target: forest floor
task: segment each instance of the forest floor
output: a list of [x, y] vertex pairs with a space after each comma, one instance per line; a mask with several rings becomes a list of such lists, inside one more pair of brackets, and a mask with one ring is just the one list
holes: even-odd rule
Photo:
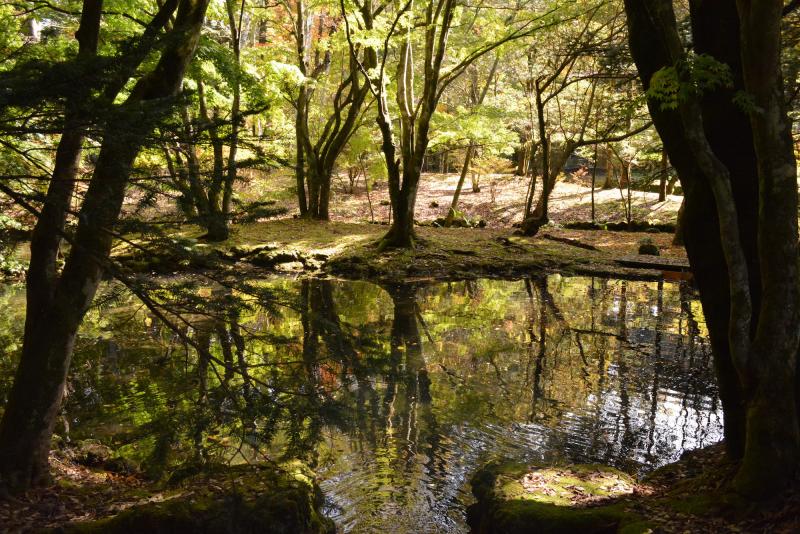
[[[510, 228], [521, 220], [529, 182], [527, 178], [509, 174], [490, 174], [481, 179], [479, 192], [473, 192], [469, 179], [463, 186], [458, 208], [470, 219], [483, 219], [489, 228]], [[389, 218], [389, 200], [388, 187], [383, 182], [375, 184], [368, 196], [363, 179], [359, 179], [351, 191], [344, 175], [334, 179], [330, 211], [332, 220], [348, 222], [368, 221], [387, 222]], [[551, 195], [549, 213], [551, 221], [558, 225], [575, 221], [591, 221], [591, 196], [590, 177], [569, 174], [558, 181]], [[422, 175], [416, 202], [416, 219], [423, 224], [446, 216], [459, 178], [457, 174], [429, 174]], [[669, 194], [664, 202], [659, 202], [657, 192], [631, 191], [632, 219], [641, 221], [645, 220], [655, 223], [674, 223], [683, 197]], [[297, 211], [293, 176], [277, 172], [253, 180], [246, 195], [261, 197], [264, 191], [292, 214]], [[600, 223], [624, 221], [627, 192], [616, 187], [608, 189], [597, 187], [595, 191], [595, 219]], [[372, 204], [372, 216], [369, 208]]]
[[[122, 243], [113, 253], [134, 271], [170, 274], [200, 267], [238, 272], [268, 270], [300, 274], [331, 274], [342, 278], [392, 282], [421, 279], [513, 278], [543, 272], [579, 275], [612, 276], [633, 279], [658, 279], [665, 275], [681, 277], [688, 268], [682, 249], [671, 245], [672, 235], [667, 233], [638, 233], [544, 228], [535, 238], [514, 235], [511, 229], [418, 227], [416, 245], [413, 249], [379, 250], [378, 243], [388, 227], [380, 224], [331, 221], [323, 222], [289, 218], [280, 218], [234, 226], [230, 240], [218, 243], [202, 243], [202, 229], [192, 226], [182, 226], [158, 241], [142, 238], [136, 239], [148, 252], [139, 252]], [[647, 238], [660, 249], [661, 257], [638, 255], [638, 243]]]
[[[558, 182], [552, 196], [551, 223], [542, 228], [536, 237], [515, 236], [513, 224], [520, 219], [527, 186], [527, 179], [510, 175], [491, 175], [484, 178], [480, 192], [473, 193], [467, 182], [460, 206], [470, 221], [483, 220], [483, 227], [441, 228], [431, 223], [446, 214], [458, 175], [424, 175], [417, 201], [417, 241], [414, 250], [378, 251], [377, 243], [388, 228], [389, 212], [387, 187], [375, 187], [368, 196], [362, 180], [350, 194], [347, 184], [335, 182], [330, 211], [332, 221], [322, 222], [297, 219], [292, 177], [280, 172], [251, 178], [241, 195], [243, 202], [269, 200], [283, 215], [233, 225], [230, 240], [212, 244], [201, 243], [202, 229], [187, 224], [176, 228], [169, 235], [190, 240], [193, 254], [216, 253], [237, 269], [253, 266], [291, 272], [324, 272], [345, 278], [390, 281], [425, 278], [446, 279], [485, 277], [520, 277], [537, 271], [652, 279], [688, 270], [684, 248], [672, 245], [673, 233], [566, 229], [563, 223], [591, 221], [591, 190], [582, 178], [571, 176]], [[656, 193], [633, 191], [630, 201], [635, 220], [654, 224], [673, 223], [682, 197], [670, 196], [660, 204]], [[595, 190], [596, 220], [600, 223], [619, 223], [626, 219], [619, 189]], [[165, 261], [159, 266], [139, 262], [134, 270], [178, 271], [172, 261]], [[637, 255], [641, 242], [649, 241], [659, 249], [660, 258]], [[184, 266], [208, 266], [209, 261], [184, 262]], [[117, 255], [131, 252], [124, 244], [117, 249]]]
[[787, 490], [771, 500], [759, 502], [746, 499], [731, 492], [728, 488], [736, 466], [725, 459], [723, 444], [716, 445], [685, 453], [678, 462], [669, 464], [638, 480], [607, 466], [595, 465], [580, 465], [542, 466], [503, 462], [488, 464], [472, 478], [472, 490], [478, 501], [468, 509], [468, 521], [476, 532], [505, 532], [509, 534], [524, 534], [531, 531], [531, 524], [537, 525], [537, 531], [572, 533], [593, 532], [643, 533], [647, 532], [670, 533], [706, 532], [711, 533], [754, 533], [788, 534], [800, 531], [800, 486]]

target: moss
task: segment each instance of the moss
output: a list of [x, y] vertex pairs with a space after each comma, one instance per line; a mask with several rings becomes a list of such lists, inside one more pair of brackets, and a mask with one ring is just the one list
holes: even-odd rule
[[322, 269], [329, 273], [347, 278], [391, 282], [420, 277], [442, 279], [486, 277], [510, 277], [526, 275], [533, 271], [557, 270], [564, 273], [593, 275], [612, 274], [620, 277], [653, 279], [661, 276], [660, 272], [620, 267], [609, 253], [584, 249], [544, 239], [509, 236], [507, 230], [491, 229], [416, 227], [415, 249], [380, 250], [377, 244], [386, 231], [386, 226], [376, 224], [312, 221], [300, 219], [280, 219], [237, 226], [230, 239], [219, 243], [198, 246], [196, 239], [203, 231], [199, 228], [187, 225], [181, 228], [168, 242], [150, 243], [138, 242], [148, 248], [162, 251], [144, 256], [121, 245], [116, 256], [132, 269], [166, 273], [188, 268], [222, 268], [236, 261], [243, 261], [260, 268], [272, 269], [285, 262], [301, 262], [306, 270]]
[[[472, 480], [473, 492], [478, 502], [468, 509], [468, 521], [475, 533], [505, 533], [512, 534], [532, 532], [541, 533], [595, 533], [616, 532], [626, 527], [626, 532], [645, 532], [647, 527], [640, 517], [626, 509], [625, 504], [614, 499], [632, 492], [634, 482], [629, 476], [610, 467], [594, 465], [577, 465], [562, 467], [533, 467], [516, 463], [495, 463], [482, 468]], [[595, 505], [598, 501], [606, 504]]]
[[313, 474], [300, 462], [291, 462], [278, 466], [253, 466], [219, 467], [203, 474], [187, 478], [160, 496], [163, 500], [135, 506], [112, 517], [88, 523], [72, 524], [62, 531], [78, 534], [121, 534], [146, 532], [150, 534], [171, 533], [253, 533], [258, 532], [285, 533], [327, 533], [335, 531], [333, 523], [321, 514], [322, 495], [315, 483]]

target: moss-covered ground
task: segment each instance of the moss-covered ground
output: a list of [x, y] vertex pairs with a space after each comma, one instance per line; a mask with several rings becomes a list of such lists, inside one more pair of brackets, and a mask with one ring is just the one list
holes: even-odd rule
[[34, 489], [24, 494], [0, 501], [0, 532], [51, 532], [83, 534], [172, 534], [177, 533], [242, 534], [267, 532], [279, 534], [326, 534], [336, 531], [333, 522], [322, 514], [323, 497], [312, 472], [300, 461], [246, 465], [205, 465], [200, 469], [177, 472], [166, 482], [152, 481], [134, 471], [120, 470], [116, 458], [96, 453], [101, 446], [92, 442], [92, 448], [80, 446], [52, 454], [50, 460], [54, 484], [48, 487]]
[[[395, 281], [420, 278], [457, 279], [484, 277], [515, 277], [538, 271], [556, 271], [567, 274], [613, 275], [619, 277], [651, 279], [663, 274], [659, 270], [624, 267], [616, 261], [622, 256], [635, 253], [642, 234], [631, 237], [623, 233], [602, 243], [601, 232], [564, 231], [565, 236], [556, 235], [558, 230], [550, 229], [533, 238], [514, 235], [508, 230], [500, 229], [416, 227], [417, 237], [413, 250], [379, 250], [377, 244], [387, 229], [386, 225], [345, 222], [324, 222], [285, 218], [234, 226], [230, 239], [217, 243], [205, 243], [201, 241], [202, 229], [192, 226], [179, 227], [160, 240], [130, 238], [139, 249], [127, 243], [119, 243], [114, 254], [135, 271], [155, 271], [163, 274], [196, 268], [268, 269], [281, 271], [327, 273], [345, 278], [384, 281]], [[657, 242], [666, 249], [668, 234]], [[581, 239], [598, 242], [596, 246]]]
[[754, 532], [787, 533], [800, 532], [800, 489], [789, 490], [770, 502], [755, 502], [743, 499], [727, 490], [727, 484], [734, 471], [734, 465], [726, 461], [721, 444], [688, 453], [678, 462], [664, 466], [642, 480], [637, 480], [613, 468], [598, 465], [536, 466], [510, 462], [493, 462], [476, 473], [471, 482], [473, 493], [478, 501], [468, 509], [468, 519], [473, 532], [481, 534], [561, 534], [613, 533], [628, 534], [651, 532], [675, 533], [698, 532], [729, 533]]

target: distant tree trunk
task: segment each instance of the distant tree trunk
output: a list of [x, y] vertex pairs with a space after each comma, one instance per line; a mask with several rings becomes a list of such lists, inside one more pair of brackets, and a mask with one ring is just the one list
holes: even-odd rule
[[223, 241], [227, 239], [229, 235], [227, 216], [224, 212], [223, 199], [226, 177], [223, 139], [219, 135], [217, 123], [217, 113], [210, 114], [206, 102], [204, 84], [201, 78], [197, 79], [199, 109], [203, 124], [202, 128], [208, 131], [212, 147], [213, 157], [212, 175], [208, 189], [208, 210], [206, 218], [203, 224], [207, 230], [204, 239], [214, 242]]
[[454, 219], [461, 191], [466, 177], [469, 170], [470, 163], [474, 152], [474, 145], [471, 143], [466, 152], [464, 161], [457, 185], [445, 221], [444, 226], [449, 227], [453, 224]]
[[179, 159], [173, 157], [169, 146], [163, 147], [163, 153], [171, 181], [181, 194], [177, 200], [178, 207], [188, 220], [192, 220], [198, 216], [194, 197], [189, 183], [187, 174], [183, 168]]
[[619, 185], [620, 189], [628, 188], [630, 185], [630, 176], [629, 167], [625, 161], [620, 160], [620, 167], [621, 171], [619, 179]]
[[[234, 58], [234, 66], [233, 79], [231, 84], [233, 94], [231, 106], [231, 130], [229, 140], [229, 148], [226, 173], [221, 207], [222, 217], [226, 224], [226, 229], [231, 213], [231, 204], [233, 193], [233, 187], [237, 177], [237, 164], [236, 160], [238, 149], [240, 124], [241, 90], [241, 30], [242, 12], [239, 13], [239, 23], [236, 18], [236, 5], [233, 0], [226, 0], [226, 9], [228, 17], [231, 46]], [[240, 9], [244, 10], [244, 3]]]
[[[43, 285], [28, 286], [34, 297], [27, 311], [22, 354], [0, 426], [0, 479], [7, 488], [17, 490], [45, 482], [49, 476], [47, 460], [53, 428], [61, 403], [77, 330], [96, 292], [112, 243], [112, 230], [119, 216], [132, 164], [142, 143], [164, 110], [163, 99], [172, 97], [179, 91], [185, 68], [192, 56], [200, 33], [208, 0], [182, 0], [171, 33], [174, 37], [164, 49], [154, 70], [140, 79], [119, 109], [116, 120], [106, 125], [100, 154], [91, 181], [85, 195], [73, 244], [61, 276]], [[158, 101], [157, 107], [147, 106], [152, 101]]]
[[685, 199], [682, 201], [677, 214], [676, 220], [675, 231], [672, 243], [673, 246], [684, 246], [684, 229]]
[[596, 221], [596, 205], [595, 200], [596, 178], [597, 173], [598, 153], [598, 144], [594, 144], [594, 154], [592, 174], [591, 183], [591, 222], [594, 224]]
[[606, 145], [606, 167], [604, 181], [602, 187], [605, 190], [613, 188], [614, 171], [613, 163], [611, 157], [611, 151]]
[[305, 95], [305, 88], [301, 86], [297, 104], [295, 127], [296, 135], [296, 158], [295, 171], [298, 205], [301, 217], [308, 217], [308, 205], [305, 186], [306, 181], [305, 170], [305, 158], [303, 141], [301, 138], [300, 130], [305, 122], [304, 114], [307, 107], [307, 101]]
[[516, 165], [515, 176], [525, 176], [527, 169], [527, 162], [528, 146], [529, 140], [523, 138], [521, 145], [515, 149], [515, 157]]
[[561, 170], [552, 170], [551, 153], [551, 141], [546, 131], [547, 124], [545, 116], [545, 106], [543, 102], [540, 82], [537, 78], [534, 82], [535, 96], [535, 103], [537, 115], [541, 148], [542, 184], [542, 192], [533, 213], [529, 211], [530, 202], [526, 207], [521, 228], [524, 235], [534, 235], [538, 232], [539, 228], [548, 222], [548, 214], [549, 196], [555, 184], [555, 176], [551, 176]]
[[659, 202], [665, 202], [667, 193], [668, 173], [669, 164], [668, 161], [668, 157], [666, 149], [662, 149], [660, 176], [659, 177]]

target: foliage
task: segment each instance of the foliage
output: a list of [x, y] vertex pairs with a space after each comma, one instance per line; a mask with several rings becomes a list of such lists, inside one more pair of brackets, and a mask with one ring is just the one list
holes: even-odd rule
[[[707, 54], [689, 54], [678, 65], [671, 67], [665, 67], [657, 71], [652, 77], [648, 91], [647, 96], [660, 102], [663, 109], [676, 109], [680, 101], [690, 96], [696, 96], [721, 88], [731, 88], [733, 83], [730, 67]], [[743, 105], [748, 101], [746, 95], [738, 95], [736, 101]]]

